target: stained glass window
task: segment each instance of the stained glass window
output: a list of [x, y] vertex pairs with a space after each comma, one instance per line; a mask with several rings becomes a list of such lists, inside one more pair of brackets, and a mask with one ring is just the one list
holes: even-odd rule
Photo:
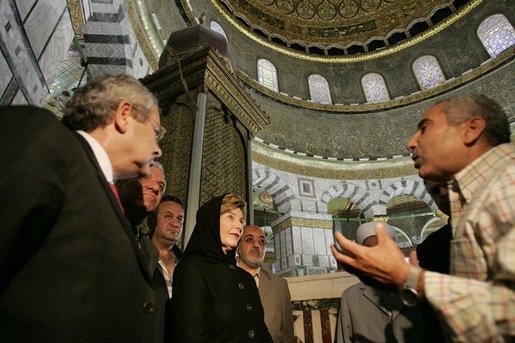
[[495, 57], [515, 44], [515, 31], [513, 27], [505, 16], [501, 14], [495, 14], [484, 20], [478, 27], [477, 34], [479, 38], [491, 57]]
[[413, 63], [412, 68], [421, 89], [422, 90], [434, 87], [444, 82], [445, 82], [445, 78], [437, 60], [434, 56], [427, 55], [419, 58]]
[[369, 103], [376, 103], [380, 102], [389, 101], [390, 97], [387, 90], [385, 82], [382, 76], [376, 73], [369, 73], [363, 77], [361, 81], [363, 89], [365, 94], [366, 100]]
[[308, 77], [308, 84], [310, 95], [311, 100], [314, 102], [326, 104], [331, 104], [332, 102], [328, 83], [326, 79], [321, 75], [313, 74]]
[[223, 35], [226, 39], [227, 41], [227, 36], [225, 32], [221, 26], [220, 24], [219, 24], [215, 21], [211, 21], [210, 24], [210, 29], [214, 31]]
[[269, 61], [265, 59], [259, 59], [257, 63], [258, 75], [258, 82], [264, 86], [275, 91], [279, 91], [277, 75], [277, 71], [274, 65]]

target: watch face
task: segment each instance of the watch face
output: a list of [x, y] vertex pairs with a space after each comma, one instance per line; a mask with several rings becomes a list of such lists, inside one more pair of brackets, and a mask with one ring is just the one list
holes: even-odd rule
[[401, 294], [401, 298], [403, 302], [406, 306], [413, 307], [417, 305], [419, 300], [417, 291], [415, 289], [408, 287], [407, 287], [402, 290]]

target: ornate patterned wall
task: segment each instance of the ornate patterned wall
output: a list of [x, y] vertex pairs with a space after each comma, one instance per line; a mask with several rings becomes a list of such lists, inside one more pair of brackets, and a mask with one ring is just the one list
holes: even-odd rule
[[190, 170], [191, 152], [194, 128], [195, 109], [183, 103], [180, 97], [175, 104], [170, 108], [166, 115], [162, 116], [162, 124], [166, 127], [168, 131], [161, 144], [163, 153], [163, 157], [161, 161], [165, 168], [167, 185], [167, 192], [180, 198], [184, 203], [187, 201], [188, 189], [188, 183]]
[[225, 192], [230, 192], [242, 195], [248, 199], [247, 188], [247, 180], [246, 143], [230, 115], [222, 110], [221, 105], [213, 96], [208, 95], [208, 107], [206, 119], [202, 163], [202, 167], [200, 201], [201, 205], [213, 197]]

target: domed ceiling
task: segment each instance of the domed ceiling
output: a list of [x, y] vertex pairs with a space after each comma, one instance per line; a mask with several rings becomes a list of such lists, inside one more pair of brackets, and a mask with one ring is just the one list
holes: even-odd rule
[[[135, 3], [145, 37], [140, 42], [151, 42], [154, 56], [159, 56], [170, 33], [200, 22], [207, 26], [216, 21], [223, 29], [236, 62], [235, 72], [255, 101], [270, 118], [271, 123], [257, 134], [253, 144], [253, 160], [264, 165], [305, 175], [317, 175], [328, 178], [343, 178], [361, 168], [366, 172], [373, 169], [375, 177], [391, 177], [414, 174], [413, 164], [405, 147], [423, 113], [432, 103], [449, 95], [475, 91], [485, 93], [498, 101], [509, 110], [514, 106], [507, 95], [513, 87], [514, 47], [497, 58], [491, 58], [477, 37], [477, 28], [486, 17], [496, 13], [504, 13], [510, 18], [515, 17], [514, 7], [503, 0], [268, 0], [175, 0], [148, 0]], [[421, 89], [412, 69], [414, 61], [424, 55], [434, 56], [439, 63], [445, 80], [432, 88]], [[384, 78], [391, 100], [380, 102], [367, 102], [360, 82], [366, 73], [378, 73]], [[332, 103], [320, 103], [311, 100], [307, 79], [312, 74], [320, 74], [328, 80]], [[264, 57], [277, 67], [278, 90], [271, 90], [258, 82], [256, 62]], [[352, 178], [364, 178], [361, 173]]]
[[423, 31], [433, 24], [452, 14], [457, 6], [461, 6], [469, 1], [433, 0], [214, 0], [223, 5], [222, 11], [246, 25], [249, 31], [272, 40], [275, 42], [297, 50], [306, 50], [313, 53], [334, 55], [358, 53], [379, 49], [393, 45]]

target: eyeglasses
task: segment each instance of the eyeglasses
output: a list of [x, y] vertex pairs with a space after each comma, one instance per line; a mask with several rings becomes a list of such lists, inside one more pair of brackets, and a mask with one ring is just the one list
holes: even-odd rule
[[[153, 128], [155, 132], [156, 141], [158, 142], [161, 141], [166, 133], [166, 129], [164, 127], [149, 116], [148, 119], [150, 119]], [[138, 108], [138, 107], [133, 104], [132, 106], [135, 112], [141, 113]], [[136, 117], [133, 117], [137, 120], [143, 123], [145, 122], [140, 120]]]
[[266, 239], [262, 237], [260, 237], [256, 239], [254, 237], [250, 236], [245, 236], [244, 239], [245, 243], [250, 244], [254, 244], [257, 242], [260, 246], [264, 247], [267, 243]]
[[166, 133], [166, 129], [163, 126], [158, 123], [153, 119], [149, 117], [150, 121], [151, 120], [153, 128], [155, 132], [157, 142], [161, 141]]

